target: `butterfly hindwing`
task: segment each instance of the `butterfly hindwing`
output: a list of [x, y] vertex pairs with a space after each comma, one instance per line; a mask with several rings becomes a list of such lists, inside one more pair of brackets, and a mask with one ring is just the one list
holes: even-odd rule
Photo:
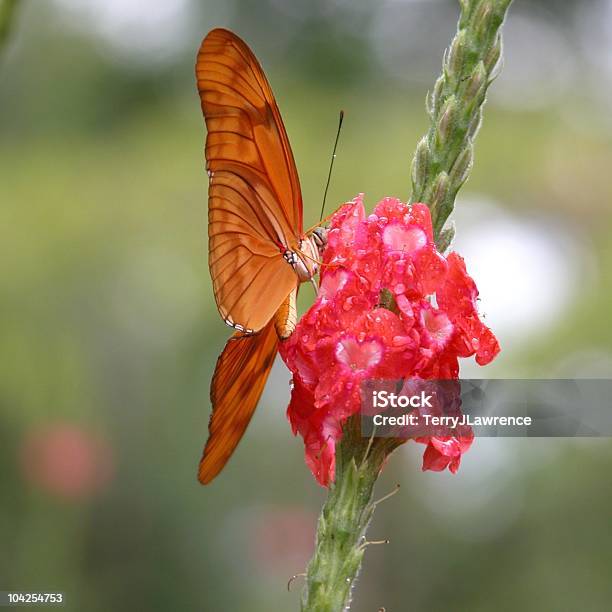
[[211, 400], [213, 408], [209, 424], [209, 435], [199, 467], [199, 479], [202, 484], [207, 484], [222, 470], [242, 437], [250, 421], [262, 393], [277, 352], [278, 340], [273, 320], [260, 332], [253, 335], [236, 334], [229, 339], [217, 362], [211, 385]]

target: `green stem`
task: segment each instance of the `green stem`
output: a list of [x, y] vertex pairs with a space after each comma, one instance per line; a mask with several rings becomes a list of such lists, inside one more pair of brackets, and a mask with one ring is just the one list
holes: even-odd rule
[[330, 487], [329, 494], [318, 521], [315, 552], [307, 568], [306, 584], [302, 596], [302, 612], [338, 612], [349, 608], [353, 583], [359, 571], [366, 547], [365, 534], [376, 506], [371, 501], [374, 485], [386, 456], [390, 450], [389, 441], [376, 440], [369, 448], [368, 440], [360, 437], [355, 421], [351, 418], [342, 440], [336, 447], [336, 470], [335, 481]]
[[509, 7], [511, 0], [460, 0], [461, 13], [456, 34], [444, 57], [443, 70], [427, 100], [427, 109], [431, 120], [429, 130], [418, 144], [412, 164], [412, 202], [424, 202], [430, 207], [436, 242], [441, 251], [445, 251], [452, 239], [454, 231], [452, 227], [445, 230], [444, 225], [452, 211], [457, 192], [467, 179], [473, 163], [473, 142], [481, 123], [482, 111], [488, 87], [494, 79], [502, 50], [501, 28]]
[[[457, 33], [445, 56], [442, 75], [437, 80], [427, 105], [431, 121], [429, 130], [417, 147], [412, 168], [413, 202], [426, 202], [431, 210], [435, 238], [439, 249], [444, 251], [452, 238], [452, 229], [443, 230], [445, 222], [452, 211], [456, 194], [467, 178], [473, 162], [473, 141], [480, 125], [484, 101], [501, 55], [501, 27], [511, 0], [460, 0], [461, 10]], [[371, 500], [375, 482], [386, 457], [399, 444], [398, 440], [379, 438], [370, 445], [360, 436], [358, 419], [354, 417], [348, 420], [342, 440], [336, 447], [336, 474], [318, 522], [315, 553], [307, 569], [306, 582], [302, 597], [302, 612], [340, 612], [349, 608], [352, 587], [361, 565], [366, 545], [365, 534], [375, 509]]]

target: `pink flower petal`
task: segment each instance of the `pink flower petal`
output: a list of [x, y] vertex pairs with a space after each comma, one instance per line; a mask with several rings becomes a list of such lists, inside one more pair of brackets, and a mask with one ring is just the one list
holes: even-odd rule
[[[342, 426], [346, 419], [359, 412], [361, 404], [361, 383], [368, 378], [395, 380], [457, 379], [459, 372], [459, 358], [475, 355], [479, 364], [489, 363], [500, 350], [495, 336], [479, 319], [476, 304], [478, 293], [475, 282], [468, 276], [463, 259], [453, 252], [445, 258], [434, 246], [429, 208], [423, 204], [408, 205], [395, 198], [385, 198], [366, 217], [362, 194], [338, 210], [331, 220], [318, 297], [299, 322], [292, 337], [280, 343], [280, 352], [295, 381], [287, 414], [293, 431], [304, 439], [306, 463], [320, 484], [327, 487], [334, 477], [335, 448], [342, 435]], [[472, 444], [473, 434], [470, 428], [442, 428], [414, 435], [415, 441], [427, 445], [423, 457], [423, 470], [457, 472], [462, 456]], [[433, 412], [439, 415], [441, 408], [437, 404]]]
[[427, 244], [427, 237], [424, 231], [417, 227], [403, 227], [399, 224], [390, 224], [383, 230], [383, 242], [390, 252], [413, 254]]
[[364, 372], [371, 369], [379, 363], [383, 354], [383, 349], [381, 344], [376, 341], [369, 341], [360, 343], [352, 338], [345, 338], [338, 343], [336, 349], [336, 356], [339, 361], [347, 366], [354, 372]]

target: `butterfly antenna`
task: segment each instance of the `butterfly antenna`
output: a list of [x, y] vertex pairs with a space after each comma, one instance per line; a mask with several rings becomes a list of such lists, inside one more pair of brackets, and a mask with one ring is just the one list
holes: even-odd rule
[[325, 189], [323, 199], [319, 223], [322, 220], [325, 207], [326, 199], [330, 183], [334, 162], [336, 155], [336, 151], [338, 143], [342, 125], [345, 111], [341, 110], [339, 115], [339, 119], [337, 131], [332, 154], [327, 180]]

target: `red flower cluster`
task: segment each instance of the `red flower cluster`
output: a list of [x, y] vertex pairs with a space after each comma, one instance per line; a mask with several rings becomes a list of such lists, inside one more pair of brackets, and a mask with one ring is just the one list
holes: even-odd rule
[[[453, 252], [445, 258], [435, 247], [429, 210], [424, 204], [407, 205], [394, 198], [386, 198], [377, 205], [372, 215], [366, 217], [361, 195], [342, 207], [332, 218], [323, 259], [320, 291], [314, 304], [301, 319], [291, 337], [280, 345], [280, 353], [293, 375], [293, 390], [287, 414], [293, 430], [304, 438], [306, 461], [319, 483], [325, 486], [334, 478], [336, 442], [341, 438], [343, 421], [360, 410], [361, 384], [365, 379], [451, 379], [459, 377], [458, 357], [475, 356], [480, 365], [488, 364], [500, 350], [493, 333], [480, 321], [476, 307], [477, 289], [473, 280], [467, 275], [463, 259]], [[461, 454], [469, 447], [472, 437], [432, 437], [416, 439], [427, 445], [422, 469], [457, 471]]]

